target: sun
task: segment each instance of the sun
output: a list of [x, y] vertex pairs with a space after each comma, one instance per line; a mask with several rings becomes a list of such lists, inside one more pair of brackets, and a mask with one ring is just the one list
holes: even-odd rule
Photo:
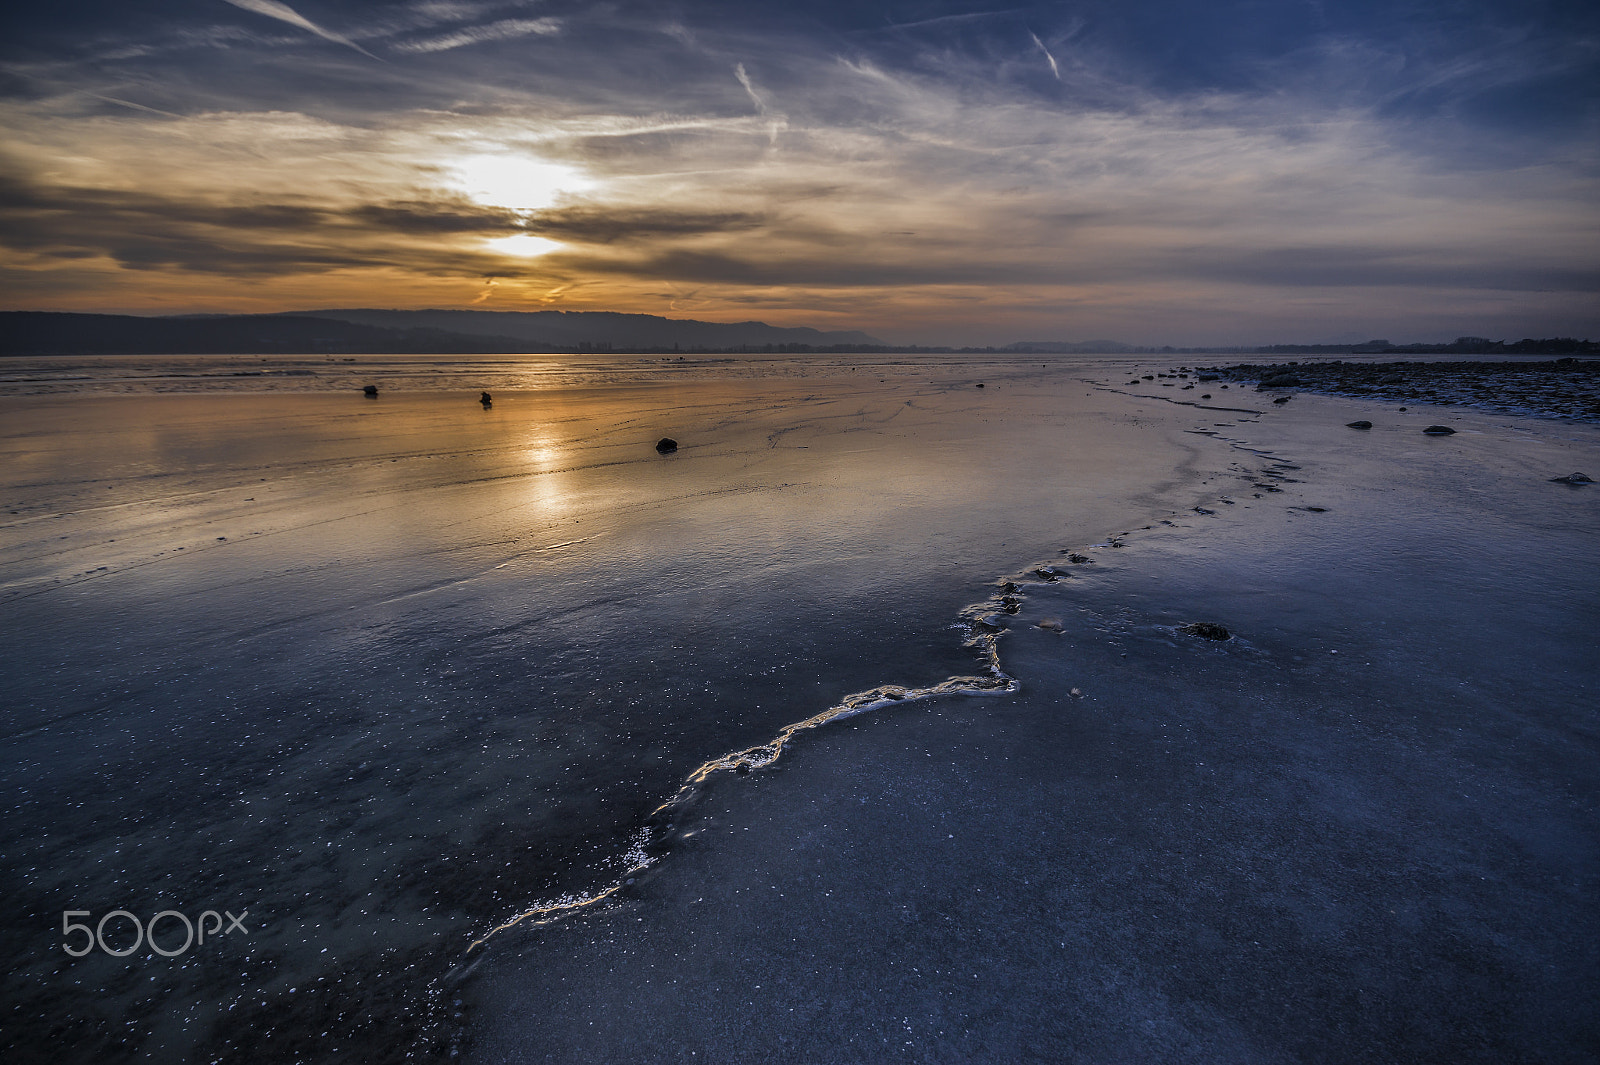
[[447, 166], [451, 184], [470, 198], [482, 204], [526, 211], [550, 207], [562, 194], [587, 191], [595, 182], [573, 167], [509, 152], [476, 154], [458, 159]]
[[483, 242], [486, 247], [507, 254], [528, 257], [541, 255], [561, 247], [561, 243], [531, 234], [515, 234], [506, 236], [488, 239]]

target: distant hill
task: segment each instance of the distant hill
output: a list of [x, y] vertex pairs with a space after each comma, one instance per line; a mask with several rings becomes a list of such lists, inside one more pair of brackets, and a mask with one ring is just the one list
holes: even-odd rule
[[296, 316], [311, 316], [391, 329], [425, 328], [460, 334], [507, 337], [560, 350], [587, 348], [717, 348], [794, 344], [817, 346], [882, 346], [884, 342], [859, 331], [821, 331], [807, 327], [775, 327], [762, 322], [718, 323], [611, 312], [348, 309], [295, 312]]
[[882, 344], [864, 333], [775, 327], [756, 322], [725, 324], [601, 312], [508, 312], [341, 310], [267, 315], [208, 315], [157, 317], [46, 312], [0, 312], [0, 355], [93, 354], [456, 354], [550, 352], [638, 348], [658, 350], [781, 346], [797, 347], [866, 346]]

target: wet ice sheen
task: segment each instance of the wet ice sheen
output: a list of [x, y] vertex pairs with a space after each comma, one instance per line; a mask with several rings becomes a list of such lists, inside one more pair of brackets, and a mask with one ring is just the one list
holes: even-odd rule
[[[6, 1039], [49, 1038], [64, 1060], [173, 1059], [298, 1060], [360, 1045], [369, 1056], [451, 1046], [463, 1021], [442, 978], [481, 934], [534, 905], [602, 890], [630, 866], [629, 847], [656, 808], [718, 752], [756, 750], [853, 693], [894, 685], [916, 692], [987, 666], [950, 625], [1015, 560], [1192, 505], [1204, 453], [1169, 417], [1081, 385], [1074, 367], [1037, 371], [1030, 365], [845, 366], [739, 365], [732, 381], [613, 373], [595, 385], [519, 392], [493, 380], [494, 407], [482, 409], [476, 383], [458, 393], [414, 393], [386, 380], [381, 395], [213, 393], [106, 395], [81, 382], [62, 394], [0, 398], [6, 514], [0, 515], [0, 633], [7, 649], [0, 866], [9, 897]], [[252, 932], [175, 958], [68, 958], [60, 949], [61, 910], [128, 910], [142, 917], [164, 910], [250, 909]], [[653, 450], [663, 434], [681, 442], [670, 457]]]
[[[1447, 441], [1422, 439], [1390, 407], [1358, 404], [1383, 435], [1348, 434], [1349, 402], [1301, 397], [1293, 414], [1218, 435], [1226, 454], [1202, 479], [1213, 514], [1176, 514], [1084, 552], [1071, 580], [1042, 580], [1047, 555], [1012, 572], [1005, 592], [1019, 599], [999, 648], [1022, 691], [1004, 700], [951, 700], [848, 718], [794, 746], [777, 771], [711, 787], [689, 815], [674, 856], [596, 914], [532, 930], [521, 949], [494, 954], [479, 975], [476, 1055], [481, 1061], [759, 1060], [1588, 1061], [1600, 1034], [1591, 1005], [1600, 986], [1592, 942], [1600, 871], [1600, 730], [1596, 726], [1596, 498], [1542, 476], [1596, 455], [1594, 428], [1456, 414]], [[1223, 622], [1235, 636], [1221, 643], [1182, 634], [1189, 621]], [[1046, 615], [1065, 620], [1059, 633], [1033, 624]]]

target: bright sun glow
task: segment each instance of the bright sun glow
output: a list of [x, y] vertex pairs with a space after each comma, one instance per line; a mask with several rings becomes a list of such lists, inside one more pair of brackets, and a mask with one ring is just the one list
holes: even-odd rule
[[450, 166], [452, 184], [479, 203], [521, 210], [533, 210], [551, 206], [561, 193], [586, 191], [594, 182], [570, 166], [509, 154], [481, 154], [462, 158]]
[[558, 242], [527, 234], [517, 234], [484, 241], [486, 247], [507, 254], [522, 256], [535, 256], [544, 254], [561, 246]]

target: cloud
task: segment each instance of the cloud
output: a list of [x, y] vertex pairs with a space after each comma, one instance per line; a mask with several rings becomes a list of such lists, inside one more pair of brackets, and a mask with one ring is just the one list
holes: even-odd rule
[[520, 214], [508, 209], [457, 201], [407, 201], [366, 204], [348, 210], [343, 216], [359, 221], [377, 229], [414, 234], [460, 234], [464, 233], [505, 235], [521, 231], [523, 224]]
[[[625, 4], [563, 9], [560, 22], [502, 4], [400, 4], [346, 32], [370, 48], [431, 55], [429, 62], [353, 69], [334, 53], [264, 51], [244, 62], [238, 36], [123, 42], [132, 58], [87, 60], [12, 66], [29, 91], [0, 101], [15, 181], [0, 208], [1, 264], [11, 303], [70, 276], [88, 292], [178, 292], [235, 307], [247, 294], [340, 292], [343, 301], [452, 306], [483, 296], [497, 306], [546, 299], [571, 307], [663, 312], [691, 299], [697, 317], [752, 314], [857, 327], [925, 341], [1015, 339], [988, 330], [1025, 317], [1031, 335], [1069, 335], [1049, 323], [1103, 321], [1094, 334], [1157, 342], [1243, 339], [1226, 323], [1291, 322], [1294, 307], [1384, 307], [1438, 321], [1464, 307], [1541, 308], [1564, 333], [1595, 322], [1596, 173], [1592, 140], [1556, 137], [1532, 121], [1515, 148], [1473, 126], [1469, 109], [1489, 93], [1521, 93], [1540, 69], [1575, 70], [1572, 49], [1542, 37], [1521, 46], [1420, 50], [1409, 39], [1361, 37], [1342, 28], [1228, 69], [1229, 81], [1205, 81], [1198, 65], [1173, 82], [1112, 47], [1106, 13], [1083, 25], [966, 18], [903, 32], [812, 34], [788, 21], [778, 30], [754, 8], [714, 19], [691, 3], [665, 30], [660, 8]], [[532, 211], [452, 195], [465, 159], [514, 158], [575, 175]], [[562, 40], [529, 64], [524, 49], [467, 46], [559, 31]], [[496, 254], [493, 240], [539, 236], [563, 246], [539, 257]], [[1458, 331], [1495, 333], [1486, 320]]]
[[747, 232], [762, 227], [766, 220], [758, 214], [742, 212], [708, 213], [672, 209], [616, 207], [575, 207], [535, 212], [526, 217], [526, 225], [530, 232], [571, 243], [600, 244], [660, 242], [664, 239]]
[[735, 63], [734, 72], [736, 77], [752, 101], [758, 113], [765, 115], [767, 111], [767, 106], [765, 101], [755, 89], [743, 63]]
[[785, 128], [787, 122], [783, 115], [770, 115], [766, 101], [756, 90], [742, 62], [735, 64], [734, 70], [736, 78], [743, 87], [760, 115], [768, 119], [767, 132], [769, 146], [776, 146], [780, 132]]
[[280, 0], [225, 0], [236, 7], [288, 23], [329, 41], [343, 45], [373, 59], [377, 57], [349, 39], [319, 26], [304, 17]]
[[559, 33], [561, 28], [560, 20], [554, 18], [508, 19], [435, 37], [401, 43], [394, 46], [396, 51], [410, 53], [429, 53], [446, 51], [478, 43], [510, 39], [531, 35], [553, 35]]

